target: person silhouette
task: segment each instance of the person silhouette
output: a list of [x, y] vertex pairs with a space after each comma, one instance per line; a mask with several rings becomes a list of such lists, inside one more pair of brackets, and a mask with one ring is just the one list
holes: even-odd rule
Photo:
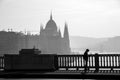
[[87, 68], [88, 56], [89, 49], [85, 49], [87, 50], [85, 51], [83, 56], [84, 62], [84, 66], [85, 68], [84, 67], [86, 73]]

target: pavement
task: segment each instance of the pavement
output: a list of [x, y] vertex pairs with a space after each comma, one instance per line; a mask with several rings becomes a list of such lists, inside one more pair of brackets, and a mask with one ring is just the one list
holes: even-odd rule
[[7, 72], [9, 71], [3, 72], [5, 71], [1, 72], [0, 73], [0, 78], [9, 78], [7, 79], [12, 78], [18, 78], [16, 79], [21, 78], [35, 78], [44, 79], [42, 78], [47, 79], [120, 79], [120, 73], [118, 71], [114, 71], [114, 74], [112, 71], [111, 73], [106, 71], [103, 71], [96, 73], [93, 71], [87, 71], [86, 73], [83, 71], [67, 70], [69, 71], [61, 70], [57, 70], [59, 71], [49, 72], [34, 71], [11, 71]]

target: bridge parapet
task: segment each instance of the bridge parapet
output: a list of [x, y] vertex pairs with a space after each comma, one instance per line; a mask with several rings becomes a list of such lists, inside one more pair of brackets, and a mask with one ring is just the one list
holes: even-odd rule
[[[103, 69], [108, 69], [109, 68], [111, 70], [116, 69], [120, 69], [120, 55], [118, 54], [101, 54], [95, 53], [97, 54], [92, 54], [88, 55], [88, 66], [86, 67], [90, 68], [94, 68], [96, 73], [97, 72], [100, 71], [98, 70], [105, 68]], [[58, 55], [58, 67], [61, 68], [67, 68], [65, 69], [72, 68], [77, 68], [75, 69], [79, 70], [79, 68], [84, 68], [84, 64], [83, 55]]]
[[[95, 72], [99, 72], [100, 70], [104, 68], [105, 69], [110, 69], [111, 71], [117, 69], [119, 69], [120, 71], [120, 54], [99, 54], [95, 53], [97, 54], [92, 54], [88, 55], [88, 68], [94, 68], [95, 70]], [[55, 68], [57, 68], [57, 69], [61, 68], [65, 68], [67, 70], [70, 68], [76, 68], [76, 70], [80, 70], [80, 68], [83, 68], [84, 70], [84, 64], [83, 55], [57, 55], [55, 58], [55, 62], [54, 62], [56, 66], [59, 66]], [[0, 58], [0, 70], [4, 70], [5, 65], [3, 64], [5, 64], [4, 61], [4, 56], [3, 56], [1, 57]]]

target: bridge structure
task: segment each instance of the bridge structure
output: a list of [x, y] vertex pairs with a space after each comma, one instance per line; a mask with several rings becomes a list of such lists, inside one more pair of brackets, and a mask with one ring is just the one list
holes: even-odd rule
[[58, 67], [57, 66], [57, 70], [51, 72], [49, 71], [44, 72], [42, 71], [5, 71], [4, 68], [5, 67], [4, 62], [4, 56], [2, 57], [0, 57], [0, 77], [3, 78], [19, 78], [17, 77], [22, 78], [46, 78], [51, 79], [49, 78], [55, 79], [59, 78], [60, 79], [119, 79], [120, 77], [120, 54], [99, 54], [95, 53], [97, 54], [92, 54], [88, 55], [88, 64], [87, 68], [88, 68], [86, 72], [84, 70], [85, 66], [84, 65], [83, 55], [82, 54], [76, 55], [78, 54], [74, 55], [58, 55], [56, 56], [57, 60], [56, 59], [55, 63]]

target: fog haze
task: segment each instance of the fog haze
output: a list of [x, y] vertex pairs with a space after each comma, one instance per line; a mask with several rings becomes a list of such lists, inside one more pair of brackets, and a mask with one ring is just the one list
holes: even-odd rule
[[68, 24], [69, 32], [71, 36], [78, 36], [95, 37], [99, 38], [103, 37], [107, 37], [120, 36], [120, 21], [120, 1], [118, 0], [0, 0], [0, 30], [6, 30], [9, 28], [11, 28], [16, 31], [26, 31], [24, 30], [30, 31], [36, 33], [38, 33], [40, 28], [40, 24], [46, 25], [46, 21], [49, 19], [49, 16], [52, 11], [53, 15], [53, 19], [56, 21], [57, 25], [61, 30], [63, 33], [64, 23], [67, 22]]

